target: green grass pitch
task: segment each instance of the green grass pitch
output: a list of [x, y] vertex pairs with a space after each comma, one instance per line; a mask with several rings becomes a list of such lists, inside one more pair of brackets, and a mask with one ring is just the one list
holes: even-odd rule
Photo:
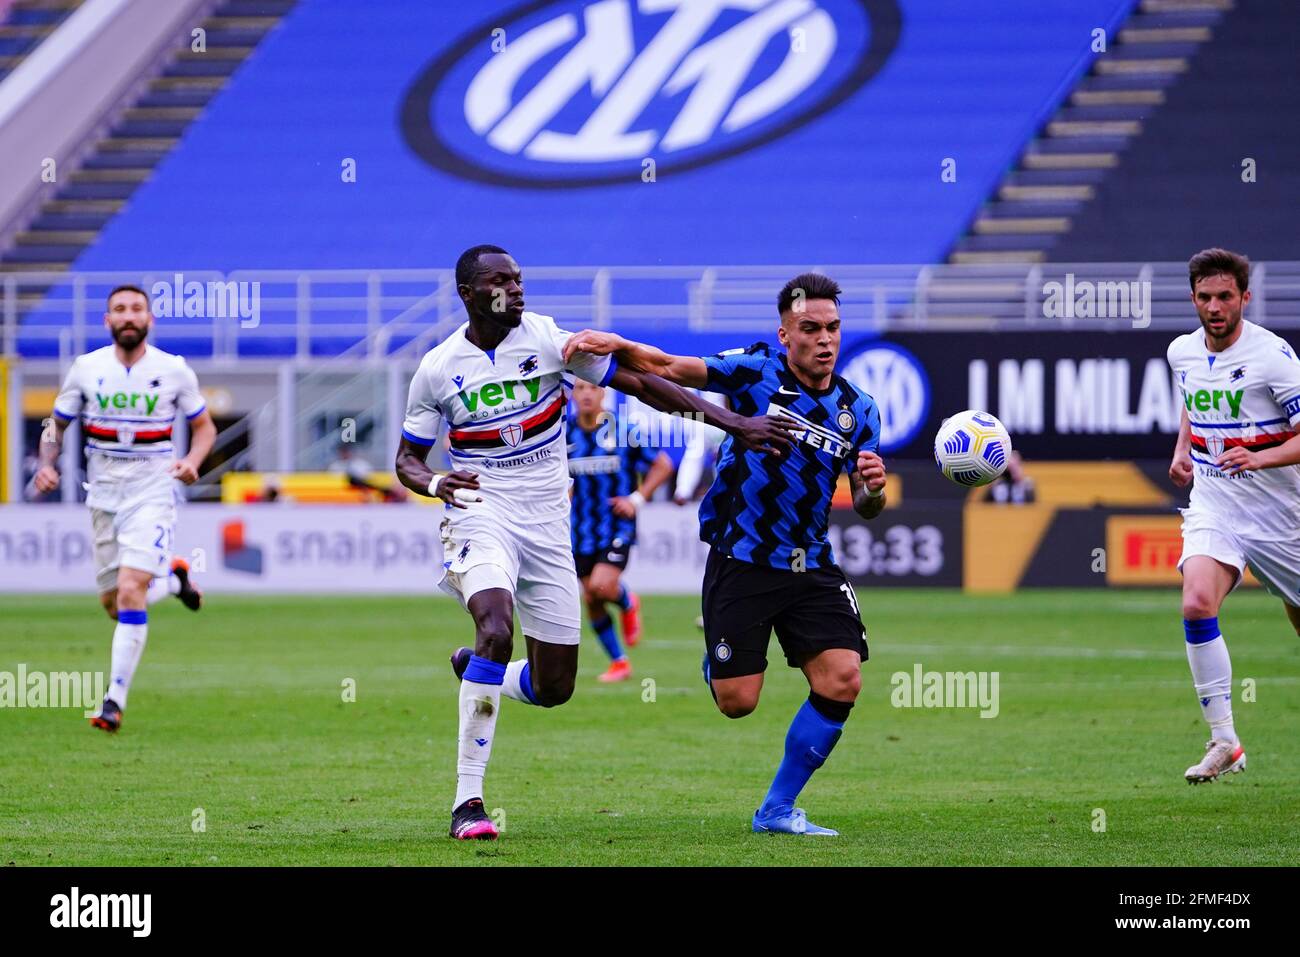
[[[711, 865], [1228, 865], [1300, 863], [1300, 645], [1276, 601], [1258, 593], [1231, 596], [1222, 619], [1234, 655], [1235, 710], [1250, 762], [1245, 775], [1193, 788], [1181, 779], [1207, 738], [1190, 685], [1175, 592], [1031, 592], [1005, 597], [858, 589], [873, 651], [859, 701], [837, 750], [800, 799], [814, 821], [842, 830], [839, 840], [754, 835], [748, 824], [776, 765], [789, 719], [807, 693], [801, 674], [786, 668], [774, 641], [763, 701], [755, 714], [735, 722], [716, 713], [699, 673], [702, 640], [693, 625], [697, 598], [646, 598], [646, 639], [632, 654], [636, 680], [609, 687], [594, 681], [605, 660], [593, 637], [585, 636], [576, 696], [568, 705], [548, 711], [504, 701], [487, 782], [487, 807], [504, 811], [505, 834], [496, 844], [452, 842], [446, 836], [454, 779], [457, 688], [445, 658], [470, 632], [458, 606], [441, 598], [292, 598], [213, 595], [198, 616], [170, 601], [152, 610], [149, 643], [120, 735], [93, 731], [78, 710], [0, 709], [0, 865], [381, 865], [522, 864]], [[0, 670], [106, 670], [111, 628], [91, 594], [52, 597], [0, 597]], [[975, 710], [894, 708], [889, 677], [918, 663], [927, 670], [999, 672], [1000, 714], [985, 720]], [[1242, 702], [1242, 679], [1254, 679], [1256, 701]], [[356, 703], [342, 701], [343, 682], [356, 681]]]

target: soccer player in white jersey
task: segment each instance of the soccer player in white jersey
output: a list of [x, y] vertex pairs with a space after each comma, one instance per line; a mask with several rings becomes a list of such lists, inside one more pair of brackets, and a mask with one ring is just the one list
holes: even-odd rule
[[[475, 623], [475, 645], [452, 654], [452, 666], [460, 680], [457, 785], [449, 834], [456, 839], [494, 839], [498, 832], [483, 808], [483, 779], [492, 746], [501, 695], [544, 708], [563, 704], [573, 693], [580, 636], [580, 600], [570, 535], [565, 410], [574, 376], [633, 395], [659, 411], [695, 413], [751, 448], [778, 455], [789, 448], [788, 427], [772, 418], [738, 416], [655, 376], [621, 368], [610, 357], [579, 354], [566, 363], [561, 354], [569, 336], [548, 317], [525, 311], [520, 267], [503, 248], [486, 245], [467, 249], [456, 265], [456, 283], [469, 320], [424, 357], [413, 379], [395, 467], [400, 481], [415, 493], [443, 499], [444, 588], [462, 601]], [[425, 461], [445, 423], [454, 471], [434, 473]], [[515, 611], [526, 640], [526, 657], [511, 662]]]
[[1173, 340], [1166, 353], [1184, 400], [1180, 431], [1170, 469], [1171, 479], [1181, 488], [1192, 482], [1189, 507], [1183, 511], [1181, 568], [1186, 648], [1196, 692], [1211, 733], [1204, 757], [1184, 773], [1189, 783], [1212, 781], [1224, 773], [1244, 770], [1247, 758], [1233, 724], [1231, 662], [1217, 616], [1223, 600], [1239, 584], [1247, 564], [1269, 592], [1281, 599], [1292, 626], [1300, 633], [1300, 395], [1300, 363], [1288, 342], [1242, 317], [1249, 300], [1249, 261], [1236, 253], [1214, 247], [1196, 254], [1189, 262], [1190, 284], [1201, 328]]
[[[207, 411], [195, 375], [183, 359], [146, 344], [153, 320], [146, 294], [134, 286], [122, 286], [110, 293], [105, 322], [114, 343], [76, 358], [55, 401], [53, 419], [42, 438], [35, 488], [44, 493], [59, 488], [57, 465], [66, 427], [74, 418], [82, 418], [88, 461], [88, 497], [94, 532], [97, 583], [103, 608], [117, 622], [112, 641], [110, 686], [91, 724], [114, 733], [121, 725], [133, 676], [141, 659], [147, 636], [147, 605], [173, 594], [192, 610], [200, 608], [201, 595], [189, 579], [187, 563], [171, 555], [176, 514], [174, 481], [192, 484], [216, 437], [216, 427]], [[189, 454], [176, 460], [171, 439], [176, 414], [184, 413], [192, 426]]]

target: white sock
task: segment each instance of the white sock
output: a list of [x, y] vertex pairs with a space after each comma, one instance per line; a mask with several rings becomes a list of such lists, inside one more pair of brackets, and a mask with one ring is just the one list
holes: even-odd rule
[[452, 807], [453, 811], [467, 800], [483, 797], [483, 781], [492, 746], [502, 690], [502, 686], [462, 680], [460, 688], [459, 705], [460, 714], [459, 725], [457, 779], [457, 791]]
[[[531, 675], [527, 659], [521, 659], [509, 663], [506, 668], [501, 690], [503, 695], [526, 704], [535, 705], [536, 703], [530, 695], [531, 691]], [[524, 691], [524, 679], [526, 675], [528, 683], [528, 691]]]
[[1187, 654], [1197, 695], [1205, 718], [1211, 729], [1211, 739], [1238, 743], [1238, 738], [1234, 728], [1231, 705], [1232, 693], [1232, 679], [1230, 657], [1223, 635], [1219, 635], [1210, 641], [1186, 644]]
[[162, 599], [178, 594], [180, 590], [180, 582], [178, 577], [170, 573], [165, 576], [153, 578], [148, 587], [146, 595], [146, 605], [151, 605]]
[[130, 685], [143, 653], [147, 638], [147, 623], [146, 612], [142, 610], [119, 610], [119, 620], [115, 628], [112, 645], [110, 686], [106, 696], [117, 704], [120, 709], [125, 710]]

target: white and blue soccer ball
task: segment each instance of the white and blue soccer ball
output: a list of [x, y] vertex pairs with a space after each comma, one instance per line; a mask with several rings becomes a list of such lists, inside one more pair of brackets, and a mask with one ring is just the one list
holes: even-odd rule
[[977, 410], [967, 410], [957, 413], [945, 420], [935, 437], [934, 450], [936, 464], [947, 478], [963, 487], [978, 487], [987, 485], [1003, 475], [1009, 462], [1012, 451], [1010, 436], [1003, 424], [990, 413]]

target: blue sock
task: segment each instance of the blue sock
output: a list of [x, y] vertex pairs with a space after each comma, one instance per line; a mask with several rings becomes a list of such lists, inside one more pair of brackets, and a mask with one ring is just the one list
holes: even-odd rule
[[616, 601], [619, 607], [624, 611], [629, 610], [632, 604], [632, 600], [633, 596], [626, 586], [620, 583], [620, 589]]
[[591, 623], [602, 645], [612, 661], [620, 660], [625, 657], [610, 615], [606, 615], [600, 619], [593, 619]]
[[1188, 644], [1202, 644], [1213, 640], [1221, 635], [1217, 617], [1195, 620], [1184, 619], [1185, 639]]
[[502, 686], [507, 665], [495, 662], [472, 653], [470, 660], [462, 677], [463, 681]]
[[[793, 719], [786, 738], [784, 756], [759, 813], [765, 817], [774, 812], [789, 812], [814, 771], [822, 765], [841, 736], [844, 720], [835, 720], [819, 712], [810, 695]], [[845, 719], [849, 706], [818, 697], [820, 701], [832, 705], [840, 704]]]

